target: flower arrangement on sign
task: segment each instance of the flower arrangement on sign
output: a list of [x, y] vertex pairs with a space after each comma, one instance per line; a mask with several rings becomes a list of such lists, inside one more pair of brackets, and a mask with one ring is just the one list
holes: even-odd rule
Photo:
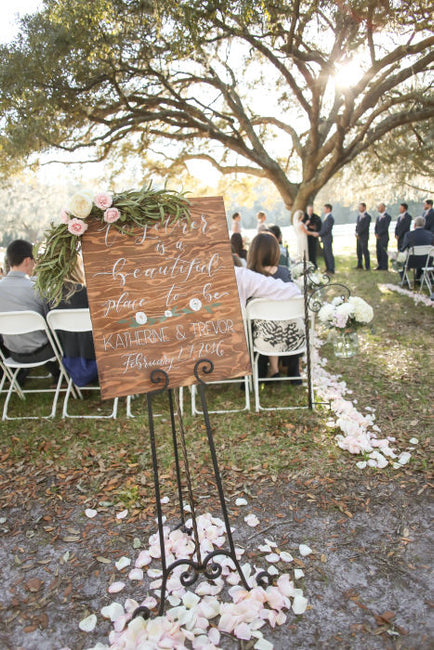
[[85, 191], [74, 194], [66, 207], [62, 209], [60, 214], [61, 224], [50, 223], [43, 246], [36, 247], [35, 256], [37, 267], [36, 286], [41, 295], [51, 301], [54, 306], [61, 301], [65, 279], [75, 267], [81, 246], [81, 238], [88, 228], [88, 223], [91, 219], [114, 228], [124, 234], [131, 235], [136, 228], [142, 228], [147, 224], [153, 225], [158, 221], [162, 222], [170, 216], [174, 222], [190, 216], [189, 204], [184, 194], [169, 190], [154, 190], [150, 184], [137, 190], [128, 190], [117, 194], [102, 192], [95, 195]]
[[318, 313], [319, 321], [328, 328], [349, 332], [369, 323], [372, 321], [374, 314], [372, 307], [366, 301], [359, 297], [355, 296], [350, 296], [347, 301], [340, 297], [336, 297], [330, 302], [324, 303]]

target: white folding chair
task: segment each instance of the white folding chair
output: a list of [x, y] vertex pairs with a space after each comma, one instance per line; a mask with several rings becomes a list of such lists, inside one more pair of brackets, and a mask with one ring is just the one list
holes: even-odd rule
[[[404, 266], [403, 273], [400, 284], [400, 286], [404, 286], [406, 282], [411, 290], [414, 286], [415, 274], [416, 270], [421, 269], [426, 263], [427, 257], [433, 247], [430, 245], [422, 245], [418, 246], [414, 246], [408, 249], [407, 256]], [[411, 284], [409, 271], [413, 269], [413, 284]]]
[[[263, 382], [283, 382], [301, 378], [299, 377], [259, 378], [259, 371], [258, 367], [259, 355], [270, 356], [280, 356], [284, 357], [309, 353], [312, 347], [313, 315], [309, 314], [309, 331], [306, 325], [305, 318], [304, 296], [297, 296], [288, 300], [280, 301], [261, 299], [254, 299], [249, 302], [246, 307], [250, 353], [253, 371], [253, 382], [256, 411], [263, 410], [289, 410], [299, 408], [309, 408], [305, 406], [285, 406], [263, 407], [260, 403], [260, 389], [259, 384]], [[291, 341], [287, 348], [278, 352], [270, 349], [258, 339], [253, 336], [253, 320], [258, 320], [270, 322], [291, 321], [298, 325], [300, 334]], [[311, 403], [313, 404], [313, 389], [311, 373], [307, 376], [308, 388]], [[307, 336], [309, 336], [310, 347], [307, 346]]]
[[[50, 414], [40, 417], [51, 418], [55, 416], [59, 396], [63, 379], [68, 381], [68, 377], [62, 363], [61, 357], [45, 320], [42, 315], [33, 311], [22, 311], [0, 312], [0, 334], [4, 336], [12, 336], [31, 333], [37, 331], [44, 332], [53, 350], [52, 356], [48, 359], [43, 361], [27, 363], [15, 361], [12, 357], [6, 356], [0, 349], [0, 356], [3, 367], [6, 371], [2, 378], [1, 387], [2, 393], [6, 377], [10, 381], [3, 407], [2, 420], [39, 419], [39, 416], [8, 416], [8, 408], [12, 394], [16, 393], [21, 399], [25, 399], [25, 394], [53, 393], [53, 397]], [[57, 362], [59, 366], [59, 377], [55, 388], [41, 388], [25, 389], [20, 387], [17, 380], [17, 375], [21, 369], [29, 369], [43, 367], [48, 362]]]
[[[80, 309], [56, 309], [49, 312], [47, 316], [47, 321], [57, 345], [63, 357], [64, 356], [62, 345], [58, 335], [59, 330], [67, 332], [71, 332], [75, 333], [92, 331], [92, 324], [88, 307]], [[118, 403], [118, 398], [114, 399], [112, 412], [104, 416], [100, 414], [90, 415], [74, 415], [68, 412], [68, 403], [71, 392], [75, 389], [79, 397], [82, 398], [82, 391], [100, 391], [100, 386], [91, 386], [79, 387], [75, 385], [72, 378], [68, 376], [68, 384], [65, 396], [62, 413], [62, 418], [104, 419], [116, 418]]]
[[420, 288], [420, 292], [422, 293], [423, 285], [426, 284], [430, 295], [433, 291], [434, 281], [434, 246], [431, 246], [427, 254], [425, 265], [422, 268], [422, 272]]
[[[211, 414], [236, 413], [237, 412], [250, 411], [250, 376], [246, 376], [238, 377], [238, 378], [206, 382], [208, 386], [213, 385], [234, 385], [237, 391], [240, 381], [244, 394], [244, 404], [241, 408], [223, 409], [216, 409], [207, 411]], [[190, 386], [191, 402], [191, 412], [193, 416], [198, 415], [203, 415], [203, 412], [196, 406], [197, 394], [197, 388], [194, 384]], [[243, 309], [243, 318], [244, 334], [246, 338], [246, 342], [248, 342], [247, 327], [246, 314]], [[182, 391], [180, 394], [180, 398], [182, 401]]]

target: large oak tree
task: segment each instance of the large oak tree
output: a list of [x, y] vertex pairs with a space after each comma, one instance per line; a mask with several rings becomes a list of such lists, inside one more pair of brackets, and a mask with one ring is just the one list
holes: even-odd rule
[[303, 208], [338, 171], [392, 133], [429, 120], [434, 114], [433, 85], [434, 37], [430, 27], [430, 3], [423, 0], [260, 0], [46, 0], [42, 11], [25, 19], [18, 40], [1, 50], [0, 77], [1, 127], [0, 154], [3, 171], [32, 154], [58, 149], [69, 152], [90, 150], [94, 159], [102, 160], [110, 155], [143, 155], [170, 175], [192, 158], [207, 160], [224, 174], [245, 173], [272, 181], [289, 209]]

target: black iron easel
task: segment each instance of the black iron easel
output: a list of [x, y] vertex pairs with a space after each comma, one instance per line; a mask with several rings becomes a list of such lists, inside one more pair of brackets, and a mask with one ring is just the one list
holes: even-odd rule
[[[216, 560], [216, 556], [225, 556], [231, 559], [245, 589], [250, 589], [236, 555], [217, 457], [207, 406], [205, 393], [206, 383], [200, 375], [210, 375], [214, 368], [212, 361], [207, 359], [199, 359], [194, 366], [194, 374], [198, 383], [198, 388], [217, 488], [229, 548], [212, 551], [202, 558], [201, 554], [190, 468], [185, 439], [185, 431], [179, 406], [173, 389], [169, 387], [170, 380], [168, 373], [160, 369], [152, 371], [150, 378], [152, 383], [159, 387], [147, 394], [147, 403], [157, 516], [158, 530], [161, 553], [162, 577], [158, 615], [163, 615], [166, 601], [166, 587], [168, 578], [176, 567], [185, 565], [186, 569], [180, 574], [180, 582], [185, 587], [193, 585], [202, 573], [209, 580], [216, 580], [222, 574], [222, 567]], [[178, 559], [167, 566], [160, 491], [158, 460], [156, 448], [153, 409], [153, 398], [163, 393], [167, 393], [171, 425], [181, 522], [178, 526], [193, 537], [195, 548], [194, 559], [188, 558]], [[180, 443], [188, 498], [191, 511], [192, 528], [188, 529], [185, 524], [183, 495], [179, 449]], [[256, 578], [257, 584], [265, 587], [272, 583], [273, 577], [266, 571], [261, 571]], [[148, 619], [152, 612], [146, 606], [139, 606], [133, 613], [133, 618], [140, 615]], [[179, 437], [177, 431], [176, 420], [179, 426]]]

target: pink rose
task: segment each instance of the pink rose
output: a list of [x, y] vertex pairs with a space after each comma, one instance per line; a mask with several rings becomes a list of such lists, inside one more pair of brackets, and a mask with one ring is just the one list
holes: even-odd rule
[[113, 198], [111, 194], [106, 192], [104, 192], [97, 194], [94, 198], [94, 202], [96, 206], [102, 210], [106, 210], [111, 207], [113, 202]]
[[87, 230], [88, 226], [83, 220], [76, 218], [72, 218], [68, 223], [67, 227], [69, 232], [74, 235], [79, 236], [81, 235]]
[[119, 210], [117, 208], [111, 207], [113, 208], [106, 209], [103, 217], [105, 222], [109, 223], [113, 223], [119, 219], [121, 215]]
[[61, 208], [63, 209], [60, 212], [60, 218], [63, 224], [68, 224], [70, 220], [70, 217], [68, 213], [65, 208]]

